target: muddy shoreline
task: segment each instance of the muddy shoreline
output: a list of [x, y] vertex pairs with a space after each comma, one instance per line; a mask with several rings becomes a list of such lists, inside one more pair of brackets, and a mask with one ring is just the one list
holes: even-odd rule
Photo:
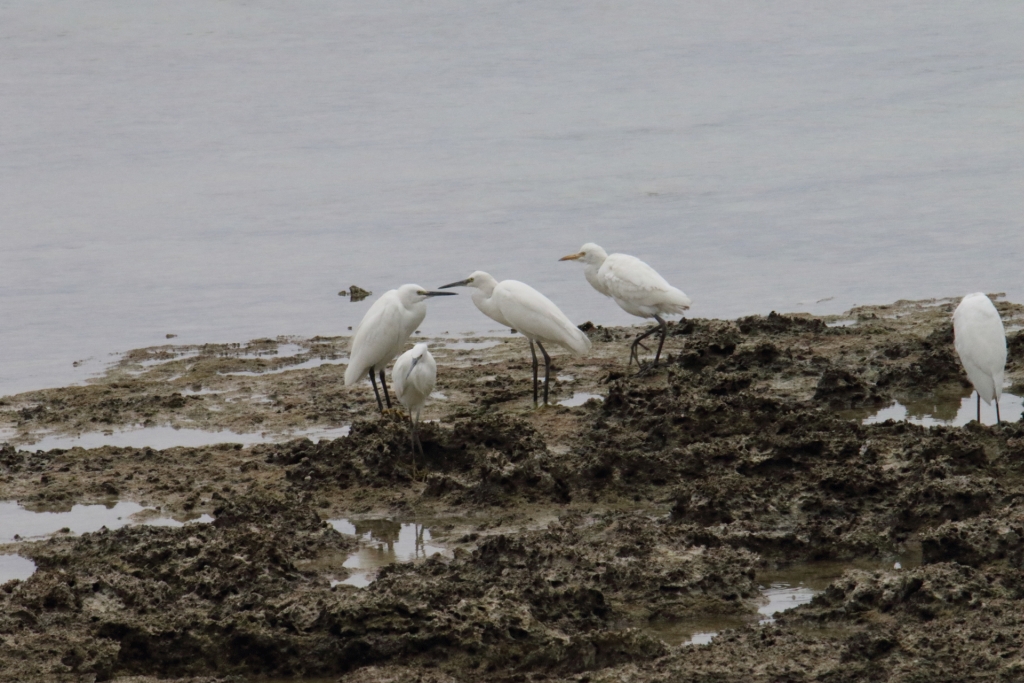
[[[0, 549], [35, 561], [35, 574], [0, 586], [0, 679], [34, 681], [148, 680], [511, 681], [800, 681], [1021, 680], [1024, 667], [1024, 423], [927, 427], [903, 421], [863, 422], [888, 404], [959, 402], [970, 390], [953, 350], [950, 299], [858, 308], [831, 318], [774, 314], [730, 321], [689, 319], [671, 326], [665, 367], [641, 379], [625, 371], [631, 329], [584, 326], [595, 347], [586, 359], [557, 354], [551, 407], [532, 410], [528, 346], [520, 337], [432, 340], [439, 368], [437, 392], [425, 411], [424, 454], [413, 477], [406, 423], [400, 415], [377, 416], [370, 386], [343, 387], [346, 338], [256, 340], [247, 344], [157, 347], [130, 352], [88, 385], [29, 392], [0, 400], [0, 499], [37, 512], [130, 500], [178, 522], [177, 526], [134, 525], [11, 542]], [[365, 587], [350, 585], [352, 553], [382, 543], [381, 519], [420, 523], [443, 554], [382, 567]], [[220, 432], [201, 446], [146, 445], [70, 447], [82, 433], [120, 435], [154, 426]], [[765, 586], [817, 571], [814, 600], [765, 620]], [[1008, 393], [1024, 395], [1024, 306], [997, 301], [1009, 333]], [[708, 644], [686, 644], [691, 634], [717, 632]], [[374, 531], [342, 534], [336, 520]]]

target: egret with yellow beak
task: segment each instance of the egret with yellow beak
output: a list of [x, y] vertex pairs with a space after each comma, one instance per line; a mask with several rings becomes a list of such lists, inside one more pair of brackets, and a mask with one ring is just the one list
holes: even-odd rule
[[618, 253], [609, 255], [599, 246], [593, 243], [585, 243], [579, 252], [562, 257], [560, 261], [575, 260], [583, 261], [585, 278], [597, 291], [611, 298], [624, 310], [632, 315], [644, 318], [653, 318], [658, 322], [657, 326], [637, 336], [631, 347], [629, 365], [635, 358], [639, 369], [641, 366], [637, 346], [643, 347], [642, 340], [660, 330], [661, 338], [653, 363], [648, 368], [657, 366], [667, 334], [667, 324], [661, 316], [683, 314], [691, 305], [691, 299], [682, 291], [672, 286], [648, 264], [633, 256]]

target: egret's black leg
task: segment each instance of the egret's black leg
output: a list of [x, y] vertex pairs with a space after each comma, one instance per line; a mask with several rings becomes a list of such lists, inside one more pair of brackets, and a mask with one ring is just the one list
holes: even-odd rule
[[[639, 371], [641, 374], [645, 371], [640, 361], [638, 351], [636, 351], [637, 345], [642, 346], [646, 350], [648, 348], [640, 343], [649, 336], [661, 330], [662, 328], [660, 324], [641, 334], [634, 340], [631, 351], [631, 358], [635, 356]], [[659, 355], [660, 351], [661, 346], [659, 346]], [[662, 341], [663, 344], [664, 339]]]
[[654, 318], [658, 321], [661, 331], [661, 338], [653, 365], [657, 366], [660, 356], [667, 334], [667, 323], [656, 314]]
[[411, 445], [412, 467], [412, 479], [416, 481], [416, 424], [410, 415], [410, 439]]
[[998, 397], [997, 397], [995, 402], [997, 417], [997, 424], [1001, 424], [999, 405], [998, 401]]
[[380, 380], [385, 400], [387, 404], [388, 409], [391, 409], [392, 407], [385, 380], [385, 372], [382, 368], [379, 373]]
[[980, 402], [981, 404], [980, 392], [978, 392], [977, 399], [977, 420], [981, 425], [980, 414]]
[[538, 361], [533, 340], [530, 340], [530, 345], [533, 361], [532, 368], [533, 366], [533, 399], [534, 407], [536, 407], [538, 403]]
[[550, 368], [551, 360], [549, 355], [538, 340], [537, 345], [541, 351], [545, 360], [545, 372], [544, 395], [544, 405], [548, 405], [549, 384], [550, 374]]
[[425, 451], [423, 447], [422, 442], [419, 436], [418, 429], [418, 420], [414, 425], [414, 429], [415, 441], [421, 455], [424, 459], [426, 458]]
[[639, 358], [639, 353], [637, 347], [641, 348], [649, 352], [650, 350], [647, 346], [639, 341], [636, 341], [631, 348], [631, 354], [629, 363], [627, 367], [632, 364], [634, 357], [639, 368], [641, 364]]
[[[377, 385], [374, 370], [371, 366], [369, 374], [379, 408], [380, 412], [383, 414], [384, 408]], [[382, 378], [383, 380], [383, 373]]]
[[638, 346], [646, 348], [640, 341], [645, 337], [645, 334], [641, 333], [635, 339], [630, 348], [630, 358], [627, 367], [631, 366], [634, 359], [636, 360], [638, 367], [640, 367], [639, 353], [637, 349]]

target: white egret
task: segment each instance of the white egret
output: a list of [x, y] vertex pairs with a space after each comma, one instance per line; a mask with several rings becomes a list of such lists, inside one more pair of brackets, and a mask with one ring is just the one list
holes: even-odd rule
[[416, 284], [407, 284], [384, 293], [367, 311], [352, 337], [349, 363], [345, 373], [345, 386], [353, 385], [369, 373], [379, 407], [383, 413], [384, 407], [376, 384], [375, 371], [379, 375], [387, 407], [392, 408], [385, 381], [385, 368], [400, 352], [410, 336], [422, 322], [426, 313], [425, 300], [430, 297], [455, 294], [451, 292], [428, 291]]
[[579, 252], [562, 257], [560, 261], [579, 260], [585, 264], [585, 277], [596, 290], [612, 299], [624, 310], [632, 315], [644, 318], [654, 318], [659, 325], [637, 336], [632, 345], [629, 364], [635, 359], [640, 368], [638, 347], [644, 339], [660, 329], [661, 338], [652, 367], [657, 365], [667, 333], [667, 324], [661, 316], [683, 314], [692, 303], [690, 298], [682, 291], [672, 286], [649, 265], [633, 256], [618, 253], [609, 255], [599, 246], [593, 243], [585, 243]]
[[515, 280], [498, 281], [486, 272], [476, 271], [463, 280], [445, 285], [439, 289], [461, 286], [473, 287], [472, 300], [479, 310], [500, 324], [518, 331], [529, 339], [533, 360], [533, 385], [534, 405], [538, 404], [538, 362], [534, 344], [540, 347], [545, 360], [544, 404], [548, 403], [551, 358], [544, 347], [544, 343], [556, 344], [580, 356], [591, 349], [590, 339], [576, 326], [545, 296], [530, 286]]
[[417, 445], [421, 454], [426, 457], [417, 432], [421, 412], [426, 400], [434, 388], [436, 380], [436, 363], [426, 344], [421, 342], [401, 355], [396, 361], [392, 371], [393, 386], [398, 400], [410, 413], [413, 468], [413, 476], [415, 477], [415, 460]]
[[953, 313], [954, 345], [963, 366], [978, 395], [977, 406], [977, 420], [981, 421], [980, 409], [981, 399], [990, 405], [994, 399], [996, 407], [997, 423], [1001, 422], [999, 414], [999, 399], [1001, 395], [1007, 354], [1005, 331], [998, 311], [986, 295], [980, 292], [966, 295]]

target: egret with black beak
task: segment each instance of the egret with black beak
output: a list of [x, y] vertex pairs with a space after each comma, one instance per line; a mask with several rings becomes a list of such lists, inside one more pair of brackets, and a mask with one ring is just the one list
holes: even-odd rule
[[515, 280], [498, 281], [486, 272], [476, 271], [464, 280], [444, 285], [440, 289], [462, 286], [473, 287], [472, 300], [479, 310], [500, 324], [518, 331], [529, 339], [533, 360], [533, 395], [534, 405], [538, 405], [538, 362], [534, 344], [541, 349], [545, 362], [544, 405], [548, 404], [551, 359], [543, 344], [556, 344], [580, 356], [591, 349], [590, 339], [563, 314], [557, 306], [542, 294], [530, 286]]
[[455, 293], [428, 291], [416, 284], [407, 284], [384, 293], [368, 310], [352, 336], [349, 364], [345, 373], [345, 385], [350, 387], [368, 374], [373, 386], [379, 408], [383, 412], [384, 406], [377, 388], [375, 373], [378, 373], [387, 407], [392, 408], [385, 381], [385, 368], [400, 352], [412, 333], [420, 326], [426, 314], [426, 299], [435, 296], [453, 295]]
[[436, 380], [436, 363], [426, 344], [421, 342], [401, 355], [396, 361], [392, 370], [393, 386], [398, 400], [409, 412], [411, 424], [411, 432], [413, 467], [413, 478], [416, 472], [415, 461], [417, 446], [422, 456], [426, 457], [422, 444], [418, 436], [418, 424], [422, 410], [427, 399], [434, 388]]

